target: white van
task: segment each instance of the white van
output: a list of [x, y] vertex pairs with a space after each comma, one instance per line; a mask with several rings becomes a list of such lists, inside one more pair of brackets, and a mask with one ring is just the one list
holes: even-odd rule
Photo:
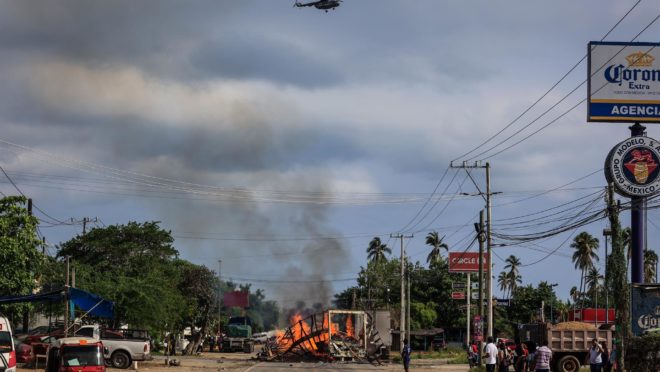
[[0, 362], [0, 370], [5, 369], [6, 372], [16, 372], [16, 354], [12, 334], [10, 323], [6, 317], [0, 316], [0, 355], [1, 353]]

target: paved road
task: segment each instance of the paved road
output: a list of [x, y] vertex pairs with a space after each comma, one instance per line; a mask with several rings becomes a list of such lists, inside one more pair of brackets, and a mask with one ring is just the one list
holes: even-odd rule
[[[240, 353], [204, 353], [200, 356], [176, 356], [180, 366], [166, 366], [164, 357], [158, 356], [152, 361], [138, 363], [138, 370], [146, 372], [187, 372], [191, 371], [198, 372], [212, 371], [235, 372], [277, 372], [292, 371], [337, 372], [344, 371], [348, 372], [387, 371], [404, 371], [401, 364], [384, 364], [380, 366], [374, 366], [367, 364], [339, 363], [283, 363], [259, 362], [252, 359], [253, 355]], [[468, 365], [449, 365], [443, 360], [430, 360], [414, 360], [410, 370], [412, 371], [468, 372]], [[29, 368], [19, 368], [17, 372], [33, 372], [36, 370]], [[134, 369], [122, 370], [109, 368], [108, 371], [115, 372], [130, 372]]]
[[[322, 372], [326, 371], [333, 372], [339, 372], [341, 371], [350, 372], [390, 371], [403, 371], [402, 365], [398, 364], [389, 364], [380, 366], [376, 366], [360, 364], [340, 364], [336, 363], [332, 364], [314, 363], [295, 363], [291, 364], [285, 363], [259, 363], [245, 370], [245, 372], [270, 372], [303, 371]], [[430, 371], [453, 372], [468, 372], [468, 365], [452, 365], [442, 364], [435, 365], [430, 364], [426, 365], [412, 365], [410, 371]]]

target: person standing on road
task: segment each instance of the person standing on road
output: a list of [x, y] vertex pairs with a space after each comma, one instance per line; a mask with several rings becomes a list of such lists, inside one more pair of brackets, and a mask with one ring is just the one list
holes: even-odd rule
[[585, 360], [585, 365], [587, 361], [590, 366], [590, 372], [602, 372], [603, 360], [603, 350], [598, 340], [594, 338], [592, 341], [592, 346], [589, 350], [589, 352], [587, 356], [588, 360]]
[[610, 361], [610, 354], [609, 350], [605, 341], [601, 342], [601, 344], [603, 350], [602, 357], [603, 371], [606, 372], [611, 372], [612, 366], [612, 365]]
[[527, 372], [527, 362], [528, 354], [527, 345], [519, 340], [518, 341], [515, 351], [514, 366], [515, 372]]
[[549, 341], [545, 340], [541, 342], [541, 347], [537, 348], [535, 354], [534, 367], [536, 372], [550, 372], [550, 365], [552, 357], [552, 351], [548, 346], [548, 342]]
[[208, 337], [209, 345], [209, 352], [213, 352], [214, 351], [215, 341], [215, 337], [216, 336], [212, 335]]
[[403, 349], [401, 352], [401, 354], [403, 361], [405, 372], [409, 371], [410, 360], [411, 354], [411, 348], [409, 344], [407, 339], [404, 339], [403, 343], [404, 343]]
[[495, 372], [495, 368], [497, 361], [498, 349], [496, 345], [494, 344], [492, 335], [487, 338], [487, 343], [485, 346], [483, 351], [485, 355], [484, 355], [486, 367], [486, 372]]

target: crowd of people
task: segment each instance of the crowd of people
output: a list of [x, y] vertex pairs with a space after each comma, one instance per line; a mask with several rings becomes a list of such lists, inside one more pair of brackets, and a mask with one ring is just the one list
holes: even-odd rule
[[[549, 346], [547, 341], [543, 341], [538, 347], [534, 343], [517, 341], [514, 348], [506, 345], [504, 341], [500, 339], [496, 344], [492, 336], [488, 338], [486, 343], [480, 353], [477, 341], [472, 341], [467, 350], [469, 364], [471, 368], [483, 361], [487, 372], [550, 372], [553, 353]], [[584, 365], [590, 365], [590, 372], [611, 372], [615, 366], [616, 354], [615, 350], [609, 352], [606, 342], [600, 342], [593, 338], [591, 347], [584, 361]]]

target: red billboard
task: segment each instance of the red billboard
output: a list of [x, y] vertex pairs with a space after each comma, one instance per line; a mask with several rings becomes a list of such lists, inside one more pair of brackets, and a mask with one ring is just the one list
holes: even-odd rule
[[615, 310], [611, 308], [608, 311], [607, 318], [606, 315], [605, 309], [601, 308], [596, 309], [592, 308], [586, 308], [580, 309], [570, 310], [568, 314], [568, 321], [575, 321], [591, 323], [605, 323], [607, 319], [611, 323], [615, 323]]
[[[449, 252], [449, 272], [464, 273], [479, 273], [479, 252]], [[486, 253], [484, 253], [484, 272], [487, 273], [488, 271], [487, 258], [488, 257]]]
[[249, 307], [249, 292], [234, 291], [230, 292], [224, 293], [223, 298], [223, 303], [226, 308], [235, 307], [245, 308]]
[[452, 292], [452, 294], [451, 295], [453, 300], [464, 300], [466, 295], [465, 294], [464, 292]]

